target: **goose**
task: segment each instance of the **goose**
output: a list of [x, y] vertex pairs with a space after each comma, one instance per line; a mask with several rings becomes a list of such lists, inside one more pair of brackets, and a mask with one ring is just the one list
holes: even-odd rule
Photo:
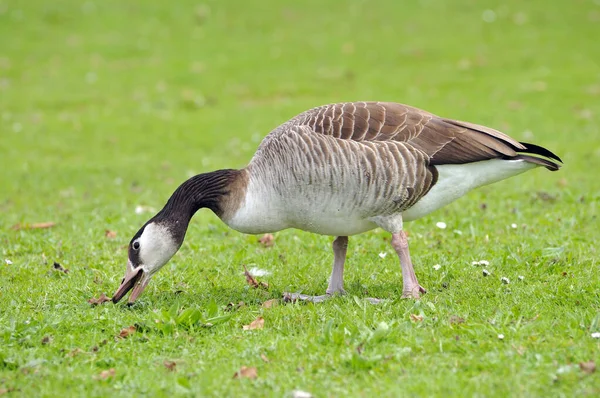
[[333, 265], [325, 295], [317, 296], [297, 295], [293, 297], [305, 300], [321, 301], [336, 294], [344, 294], [343, 274], [349, 237], [380, 227], [391, 234], [391, 245], [399, 259], [403, 283], [402, 297], [418, 299], [426, 290], [419, 284], [412, 264], [404, 222], [418, 219], [456, 200], [475, 188], [511, 177], [540, 166], [556, 172], [563, 160], [544, 147], [518, 141], [494, 129], [472, 123], [444, 118], [414, 107], [392, 102], [350, 102], [326, 105], [308, 110], [277, 127], [264, 138], [248, 165], [241, 169], [224, 169], [192, 176], [177, 188], [160, 211], [143, 225], [130, 241], [125, 276], [112, 299], [115, 304], [131, 290], [129, 305], [138, 298], [154, 275], [181, 247], [191, 218], [201, 208], [209, 208], [229, 227], [246, 234], [270, 233], [290, 228], [333, 236]]

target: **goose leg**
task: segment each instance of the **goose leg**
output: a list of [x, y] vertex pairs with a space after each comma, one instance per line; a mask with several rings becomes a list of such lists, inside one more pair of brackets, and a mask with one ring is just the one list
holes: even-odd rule
[[415, 274], [410, 256], [407, 236], [403, 230], [398, 233], [393, 233], [391, 243], [399, 258], [401, 265], [403, 284], [403, 298], [419, 298], [421, 293], [426, 293], [425, 289], [419, 285], [418, 281]]
[[343, 277], [344, 267], [346, 257], [348, 242], [348, 236], [338, 236], [333, 242], [334, 262], [327, 290], [326, 291], [327, 295], [340, 294], [345, 294]]
[[327, 290], [325, 295], [313, 296], [296, 293], [284, 293], [284, 301], [294, 301], [299, 300], [315, 302], [323, 302], [335, 294], [345, 294], [343, 278], [344, 266], [347, 251], [348, 241], [348, 236], [338, 236], [333, 242], [334, 262]]

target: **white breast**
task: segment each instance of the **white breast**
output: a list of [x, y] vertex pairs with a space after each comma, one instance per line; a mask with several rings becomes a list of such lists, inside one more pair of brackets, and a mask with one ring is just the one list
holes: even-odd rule
[[295, 192], [291, 192], [287, 195], [278, 192], [259, 178], [251, 178], [249, 183], [244, 201], [237, 212], [228, 220], [223, 220], [228, 226], [240, 232], [254, 234], [277, 231], [288, 228], [295, 228], [324, 235], [341, 236], [355, 235], [376, 228], [375, 224], [364, 218], [356, 208], [343, 204], [341, 198], [330, 197], [307, 198]]

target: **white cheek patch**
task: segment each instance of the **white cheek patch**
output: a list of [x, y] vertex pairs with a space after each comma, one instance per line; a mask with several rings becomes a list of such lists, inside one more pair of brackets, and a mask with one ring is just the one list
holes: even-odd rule
[[151, 274], [155, 272], [161, 267], [174, 255], [178, 248], [167, 228], [155, 223], [150, 223], [145, 227], [143, 232], [139, 239], [140, 247], [140, 258], [145, 270]]

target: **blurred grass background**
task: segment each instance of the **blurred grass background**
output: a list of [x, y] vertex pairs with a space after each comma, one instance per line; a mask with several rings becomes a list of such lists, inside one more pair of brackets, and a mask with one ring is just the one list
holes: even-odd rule
[[[494, 395], [598, 394], [598, 376], [571, 375], [559, 386], [551, 380], [561, 365], [598, 357], [598, 343], [589, 340], [589, 332], [598, 325], [598, 262], [600, 183], [596, 172], [600, 167], [600, 1], [550, 1], [271, 1], [15, 1], [0, 0], [0, 251], [14, 266], [0, 265], [0, 317], [5, 345], [0, 352], [0, 381], [5, 389], [17, 388], [25, 394], [36, 391], [26, 385], [34, 379], [49, 395], [68, 387], [91, 394], [174, 391], [206, 395], [256, 396], [287, 393], [295, 387], [312, 388], [316, 396], [417, 394]], [[459, 312], [476, 324], [487, 324], [494, 309], [506, 306], [504, 292], [487, 280], [474, 287], [472, 269], [463, 266], [481, 258], [495, 259], [504, 275], [524, 274], [533, 285], [521, 292], [523, 312], [544, 311], [547, 322], [535, 325], [533, 334], [557, 333], [548, 345], [536, 346], [543, 353], [557, 346], [558, 354], [545, 357], [478, 359], [477, 345], [448, 357], [435, 357], [437, 343], [426, 339], [428, 330], [404, 328], [392, 343], [413, 346], [413, 352], [427, 355], [373, 368], [338, 371], [337, 347], [327, 354], [332, 378], [318, 372], [295, 372], [290, 356], [271, 366], [271, 381], [233, 385], [229, 379], [250, 348], [237, 346], [245, 355], [227, 349], [223, 342], [240, 333], [237, 329], [187, 336], [202, 342], [197, 345], [150, 335], [153, 344], [130, 343], [140, 353], [92, 354], [84, 359], [66, 358], [60, 349], [89, 346], [108, 333], [152, 316], [152, 307], [168, 307], [185, 282], [183, 307], [215, 298], [219, 304], [265, 299], [244, 290], [238, 271], [242, 262], [281, 268], [270, 279], [276, 294], [288, 288], [318, 294], [325, 287], [331, 259], [328, 238], [291, 231], [278, 233], [276, 250], [255, 249], [256, 239], [229, 231], [209, 212], [198, 213], [180, 253], [150, 285], [137, 312], [108, 306], [91, 313], [84, 301], [101, 291], [111, 293], [121, 278], [126, 254], [122, 248], [150, 214], [135, 214], [138, 204], [158, 210], [179, 183], [194, 173], [246, 165], [260, 141], [272, 128], [308, 108], [329, 102], [373, 100], [405, 102], [443, 116], [493, 126], [519, 139], [547, 147], [563, 158], [566, 166], [556, 174], [539, 170], [480, 190], [430, 217], [409, 225], [420, 282], [432, 288], [426, 298], [442, 309], [436, 318]], [[350, 293], [364, 296], [364, 290], [390, 299], [397, 295], [401, 274], [393, 259], [381, 266], [377, 254], [388, 249], [383, 233], [375, 232], [350, 239], [354, 248], [347, 276]], [[356, 319], [342, 317], [335, 308], [353, 305], [344, 301], [314, 309], [305, 307], [276, 310], [293, 338], [279, 330], [246, 344], [284, 344], [289, 355], [308, 359], [300, 347], [309, 347], [327, 317], [352, 324]], [[174, 358], [182, 344], [189, 353], [181, 354], [193, 387], [171, 374], [153, 380], [157, 351]], [[115, 387], [96, 382], [90, 375], [124, 363], [142, 368], [124, 371]], [[397, 300], [393, 309], [368, 309], [387, 322], [406, 317], [413, 304]], [[59, 225], [49, 230], [12, 231], [13, 224], [52, 221]], [[54, 259], [72, 269], [68, 278], [49, 277], [47, 271]], [[40, 348], [39, 340], [53, 329], [58, 327], [52, 348]], [[33, 360], [48, 362], [37, 375], [23, 371]], [[30, 331], [31, 345], [14, 336], [19, 325]], [[256, 307], [239, 313], [235, 329], [256, 311]], [[445, 234], [432, 228], [439, 219], [450, 225]], [[437, 262], [450, 269], [441, 276], [430, 269]], [[203, 345], [217, 345], [220, 357], [202, 350]], [[478, 369], [480, 359], [498, 371], [490, 373]], [[457, 367], [470, 376], [462, 378], [447, 372]], [[116, 240], [103, 237], [106, 229], [117, 232]], [[449, 293], [440, 287], [449, 282], [456, 289]], [[305, 331], [292, 331], [306, 319]], [[207, 363], [195, 362], [202, 354], [211, 360]], [[586, 342], [572, 341], [579, 332]], [[61, 374], [60, 367], [68, 366], [71, 373]]]

